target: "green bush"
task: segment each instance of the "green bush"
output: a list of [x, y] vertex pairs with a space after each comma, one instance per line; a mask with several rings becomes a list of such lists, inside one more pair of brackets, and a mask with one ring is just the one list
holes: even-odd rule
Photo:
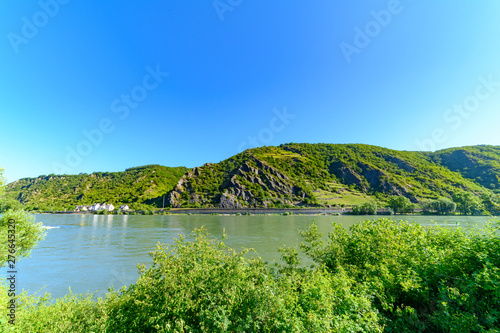
[[500, 239], [497, 232], [499, 226], [478, 230], [451, 229], [440, 227], [424, 227], [416, 223], [396, 222], [386, 219], [367, 221], [352, 226], [349, 232], [339, 225], [334, 226], [327, 243], [323, 242], [316, 226], [312, 225], [302, 234], [307, 242], [301, 247], [315, 262], [325, 265], [332, 274], [345, 270], [356, 282], [367, 286], [374, 298], [373, 303], [384, 319], [386, 332], [464, 332], [495, 331], [500, 329], [500, 259]]
[[[10, 247], [9, 249], [9, 244], [15, 245], [15, 256], [17, 259], [28, 256], [37, 243], [45, 237], [45, 230], [41, 223], [35, 223], [33, 215], [21, 210], [8, 210], [0, 215], [0, 268], [7, 263]], [[7, 236], [12, 235], [8, 230], [13, 230], [8, 227], [9, 220], [15, 220], [15, 231], [14, 238]], [[12, 242], [8, 242], [7, 239], [12, 239]]]
[[313, 223], [301, 234], [305, 240], [300, 249], [316, 263], [304, 268], [299, 261], [299, 249], [286, 247], [279, 249], [285, 265], [270, 265], [255, 257], [247, 256], [248, 249], [237, 253], [202, 229], [187, 237], [181, 236], [171, 245], [159, 245], [151, 254], [153, 261], [151, 267], [139, 266], [140, 276], [135, 284], [117, 291], [111, 290], [105, 298], [95, 299], [90, 295], [70, 295], [54, 301], [48, 295], [37, 297], [24, 294], [18, 296], [17, 326], [7, 326], [4, 315], [6, 302], [5, 287], [0, 287], [0, 331], [11, 332], [383, 332], [497, 332], [500, 328], [500, 249], [499, 224], [492, 224], [482, 229], [427, 227], [412, 223], [380, 219], [355, 224], [348, 230], [335, 223], [326, 241]]
[[153, 262], [151, 267], [140, 266], [140, 276], [137, 283], [117, 291], [110, 291], [104, 299], [93, 300], [91, 295], [70, 295], [51, 303], [50, 296], [37, 297], [24, 295], [19, 296], [18, 324], [12, 328], [14, 332], [336, 332], [359, 331], [382, 332], [378, 314], [372, 306], [365, 287], [359, 286], [342, 271], [333, 276], [321, 267], [310, 269], [297, 268], [296, 249], [282, 252], [288, 266], [272, 266], [263, 262], [260, 258], [246, 258], [247, 249], [237, 253], [222, 242], [209, 236], [204, 229], [196, 230], [194, 242], [182, 236], [170, 246], [160, 244], [152, 254]]
[[369, 201], [371, 202], [366, 202], [360, 205], [355, 205], [352, 210], [352, 214], [357, 215], [376, 215], [377, 213], [377, 205], [375, 202]]
[[469, 192], [461, 191], [457, 191], [459, 192], [454, 193], [452, 197], [453, 200], [456, 204], [456, 208], [461, 214], [466, 215], [479, 215], [483, 214], [484, 208], [482, 204], [477, 200], [473, 193]]
[[415, 206], [407, 197], [401, 196], [391, 196], [388, 200], [387, 207], [393, 211], [391, 212], [403, 214], [412, 213], [414, 212]]
[[431, 213], [431, 212], [439, 214], [447, 214], [455, 212], [457, 206], [456, 203], [451, 200], [447, 198], [441, 198], [434, 200], [430, 200], [424, 201], [421, 205], [421, 207], [424, 213]]
[[[22, 208], [22, 204], [18, 201], [14, 199], [8, 199], [2, 198], [2, 200], [0, 200], [0, 213], [7, 212], [5, 211], [12, 210], [18, 210]], [[0, 185], [1, 187], [1, 183]]]

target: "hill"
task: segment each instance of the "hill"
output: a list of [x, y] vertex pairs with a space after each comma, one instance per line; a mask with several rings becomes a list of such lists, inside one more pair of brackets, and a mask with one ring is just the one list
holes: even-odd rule
[[465, 177], [474, 180], [481, 185], [492, 190], [500, 190], [500, 183], [497, 178], [500, 174], [500, 146], [494, 146], [480, 145], [478, 146], [472, 146], [456, 148], [452, 148], [439, 151], [433, 154], [432, 158], [435, 162], [461, 174]]
[[451, 197], [456, 191], [465, 191], [477, 196], [490, 196], [500, 190], [498, 179], [500, 175], [500, 146], [477, 146], [446, 149], [434, 153], [424, 152], [398, 151], [375, 146], [359, 144], [301, 144], [291, 143], [273, 147], [263, 147], [247, 150], [218, 163], [210, 163], [191, 169], [182, 167], [172, 168], [156, 165], [128, 169], [123, 172], [116, 172], [58, 176], [54, 175], [26, 178], [7, 185], [6, 197], [20, 202], [29, 209], [69, 209], [75, 205], [107, 202], [116, 205], [124, 203], [138, 209], [146, 207], [162, 207], [164, 199], [167, 207], [219, 207], [223, 208], [268, 207], [334, 206], [355, 205], [370, 201], [385, 202], [389, 196], [396, 195], [408, 197], [414, 204], [428, 198]]
[[68, 175], [56, 175], [40, 176], [36, 178], [24, 178], [6, 185], [6, 197], [11, 200], [15, 199], [25, 206], [25, 208], [32, 210], [57, 210], [74, 209], [74, 205], [84, 205], [103, 202], [110, 203], [115, 205], [126, 204], [138, 209], [150, 203], [152, 199], [164, 194], [172, 189], [179, 179], [188, 169], [184, 167], [173, 168], [157, 165], [150, 165], [140, 167], [130, 168], [122, 172], [97, 172], [90, 174]]
[[448, 197], [459, 189], [479, 195], [489, 190], [472, 179], [465, 178], [459, 171], [453, 171], [434, 160], [432, 153], [397, 151], [374, 146], [357, 144], [342, 145], [338, 144], [295, 144], [291, 143], [274, 147], [262, 147], [245, 151], [217, 164], [206, 164], [189, 172], [183, 176], [168, 197], [168, 203], [175, 207], [194, 206], [217, 206], [230, 208], [245, 207], [263, 207], [298, 206], [315, 204], [328, 205], [356, 204], [372, 200], [384, 201], [389, 195], [399, 195], [404, 196], [415, 202], [428, 198]]

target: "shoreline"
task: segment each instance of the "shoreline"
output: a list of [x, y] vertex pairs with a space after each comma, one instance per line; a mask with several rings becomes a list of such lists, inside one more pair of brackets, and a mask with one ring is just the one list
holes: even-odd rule
[[[30, 212], [34, 214], [74, 214], [97, 215], [182, 215], [331, 215], [335, 216], [346, 215], [352, 215], [352, 209], [350, 208], [337, 209], [331, 208], [244, 208], [234, 209], [212, 208], [174, 208], [169, 210], [164, 209], [144, 211], [146, 210], [130, 210], [118, 214], [114, 211], [105, 213], [92, 211], [59, 211], [37, 212]], [[391, 215], [388, 210], [382, 209], [383, 210], [378, 210], [376, 215], [385, 216], [389, 216]], [[421, 215], [418, 211], [413, 214], [402, 214], [405, 215]]]
[[[235, 216], [268, 215], [283, 215], [287, 216], [294, 215], [329, 215], [333, 216], [352, 215], [352, 208], [337, 209], [327, 208], [248, 208], [232, 209], [210, 208], [175, 208], [170, 210], [161, 209], [154, 211], [151, 210], [147, 211], [143, 210], [127, 211], [119, 214], [115, 211], [105, 213], [92, 211], [56, 211], [40, 212], [32, 211], [31, 214], [67, 214], [71, 215], [75, 214], [84, 215], [173, 215], [218, 215]], [[456, 216], [471, 216], [473, 215], [440, 214], [424, 214], [417, 210], [413, 213], [401, 214], [392, 214], [387, 210], [378, 210], [376, 215], [372, 215], [360, 214], [367, 216]], [[495, 219], [495, 215], [476, 215], [479, 216], [489, 216]]]
[[[193, 214], [202, 215], [219, 214], [221, 215], [226, 214], [233, 215], [237, 214], [246, 215], [250, 214], [254, 215], [271, 214], [282, 214], [286, 213], [309, 214], [314, 215], [321, 214], [340, 215], [344, 215], [351, 212], [351, 209], [320, 209], [316, 208], [308, 209], [299, 209], [289, 208], [285, 209], [277, 208], [252, 208], [232, 209], [210, 208], [176, 208], [172, 209], [166, 210], [161, 209], [154, 212], [154, 215], [163, 214]], [[32, 212], [36, 214], [83, 214], [102, 215], [107, 215], [101, 213], [96, 212], [82, 211], [78, 212], [74, 211], [54, 211], [52, 212], [42, 212], [40, 213]], [[145, 212], [144, 210], [140, 210], [134, 211], [130, 210], [122, 213], [125, 214], [141, 214]], [[116, 212], [109, 212], [108, 215], [116, 215]]]

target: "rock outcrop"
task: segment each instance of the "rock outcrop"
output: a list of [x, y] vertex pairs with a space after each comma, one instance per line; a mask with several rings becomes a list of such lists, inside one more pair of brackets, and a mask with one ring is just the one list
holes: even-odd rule
[[407, 197], [413, 202], [417, 202], [417, 200], [410, 192], [408, 188], [390, 180], [390, 176], [385, 172], [368, 164], [360, 162], [356, 164], [358, 170], [354, 170], [346, 164], [341, 161], [336, 161], [330, 165], [329, 170], [343, 183], [349, 185], [354, 185], [363, 192], [382, 192], [391, 195], [399, 195]]
[[[211, 173], [217, 172], [214, 168], [214, 164], [205, 164], [204, 166], [195, 168], [184, 175], [178, 182], [173, 191], [169, 193], [167, 201], [170, 206], [178, 208], [186, 204], [196, 204], [203, 205], [207, 204], [223, 208], [266, 207], [270, 202], [278, 200], [285, 204], [293, 204], [293, 199], [300, 201], [307, 197], [306, 192], [300, 186], [296, 186], [286, 175], [264, 162], [252, 156], [247, 160], [225, 172], [222, 180], [217, 189], [217, 193], [198, 193], [195, 189], [199, 179]], [[188, 202], [182, 198], [190, 197]], [[266, 197], [263, 197], [263, 192]]]

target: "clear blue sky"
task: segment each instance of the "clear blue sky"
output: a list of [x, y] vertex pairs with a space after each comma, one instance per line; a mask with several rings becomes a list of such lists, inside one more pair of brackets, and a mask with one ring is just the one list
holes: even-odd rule
[[294, 0], [140, 1], [21, 0], [0, 2], [0, 164], [8, 181], [53, 173], [112, 171], [148, 164], [194, 167], [207, 162], [219, 162], [247, 148], [292, 142], [327, 143], [364, 143], [404, 150], [432, 150], [465, 145], [500, 144], [500, 3], [496, 1], [381, 1], [321, 0], [309, 2]]

